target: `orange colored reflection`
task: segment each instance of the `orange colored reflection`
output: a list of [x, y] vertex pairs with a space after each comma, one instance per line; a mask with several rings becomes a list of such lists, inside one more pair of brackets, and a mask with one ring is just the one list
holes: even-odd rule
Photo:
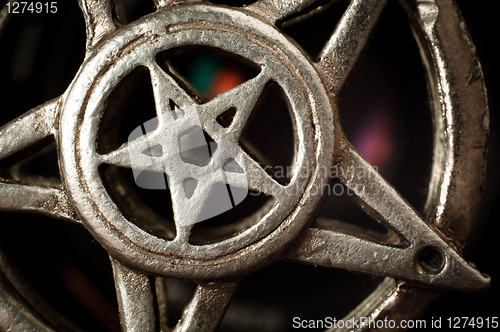
[[212, 77], [208, 95], [210, 99], [214, 98], [219, 94], [223, 93], [241, 84], [246, 80], [242, 72], [236, 68], [228, 67], [222, 67]]

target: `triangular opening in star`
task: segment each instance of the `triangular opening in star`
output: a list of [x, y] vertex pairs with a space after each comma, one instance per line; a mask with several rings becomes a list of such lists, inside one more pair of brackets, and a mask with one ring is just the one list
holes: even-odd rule
[[293, 175], [296, 146], [295, 135], [295, 128], [290, 109], [288, 99], [283, 90], [276, 82], [270, 81], [265, 88], [249, 118], [242, 132], [240, 139], [240, 144], [245, 152], [246, 152], [260, 164], [267, 173], [280, 183], [284, 185], [289, 184], [290, 180]]
[[230, 126], [233, 121], [237, 111], [236, 109], [237, 108], [231, 107], [216, 118], [216, 120], [222, 127], [227, 128]]
[[[129, 141], [132, 133], [138, 131], [137, 137], [141, 136], [157, 128], [157, 115], [150, 74], [148, 69], [144, 67], [137, 67], [120, 81], [120, 82], [107, 99], [106, 107], [104, 113], [100, 122], [97, 137], [97, 148], [99, 153], [104, 154], [109, 153], [117, 149], [123, 144]], [[143, 127], [147, 123], [147, 128]]]

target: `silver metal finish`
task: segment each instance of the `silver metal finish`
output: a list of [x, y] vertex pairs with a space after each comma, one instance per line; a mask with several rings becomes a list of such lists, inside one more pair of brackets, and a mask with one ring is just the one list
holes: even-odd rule
[[[373, 274], [389, 277], [348, 317], [407, 319], [419, 314], [441, 292], [447, 290], [482, 292], [488, 289], [490, 280], [460, 258], [460, 250], [467, 239], [480, 198], [484, 177], [488, 121], [488, 114], [481, 70], [465, 27], [451, 0], [401, 1], [411, 15], [424, 62], [428, 70], [430, 90], [434, 104], [434, 163], [425, 215], [421, 216], [347, 141], [338, 118], [337, 101], [354, 67], [373, 34], [387, 1], [353, 0], [316, 62], [311, 59], [276, 27], [275, 23], [312, 5], [315, 1], [261, 0], [243, 8], [231, 8], [198, 1], [177, 1], [155, 0], [157, 11], [120, 28], [114, 24], [110, 0], [79, 0], [87, 28], [87, 51], [85, 59], [72, 83], [61, 97], [33, 109], [0, 129], [0, 161], [10, 165], [27, 151], [54, 138], [58, 148], [60, 171], [64, 185], [40, 185], [0, 179], [0, 210], [41, 213], [81, 224], [109, 251], [113, 269], [123, 331], [154, 331], [158, 320], [163, 329], [162, 317], [155, 317], [153, 291], [162, 292], [161, 280], [151, 284], [151, 278], [172, 277], [195, 281], [199, 287], [174, 331], [215, 331], [242, 277], [277, 260], [288, 260]], [[275, 81], [284, 91], [289, 103], [295, 131], [294, 172], [289, 184], [283, 186], [266, 173], [260, 164], [239, 146], [239, 137], [265, 85]], [[156, 63], [156, 54], [184, 46], [208, 46], [241, 56], [261, 68], [256, 77], [206, 103], [199, 103]], [[141, 170], [151, 170], [168, 174], [174, 211], [175, 237], [170, 241], [149, 233], [128, 220], [106, 189], [99, 173], [101, 165], [113, 165]], [[158, 122], [157, 128], [109, 153], [100, 153], [97, 148], [98, 129], [108, 97], [127, 74], [139, 67], [145, 67], [151, 76]], [[272, 202], [250, 217], [249, 228], [227, 239], [200, 245], [189, 243], [190, 231], [213, 184], [220, 182], [225, 173], [232, 185], [270, 195]], [[327, 229], [308, 228], [322, 204], [321, 188], [329, 184], [328, 172], [320, 171], [335, 166], [346, 170], [339, 179], [356, 195], [361, 209], [396, 232], [397, 238], [377, 241], [369, 240], [365, 233], [347, 234], [334, 226]], [[2, 273], [1, 277], [0, 328], [52, 330], [52, 326], [35, 314]], [[181, 149], [176, 138], [183, 129], [199, 124], [219, 146], [207, 166], [197, 166], [183, 162], [178, 153]], [[425, 250], [433, 250], [442, 256], [442, 265], [428, 268], [420, 257]], [[237, 111], [233, 122], [226, 129], [216, 122], [218, 116], [233, 106]], [[197, 187], [189, 198], [181, 186], [186, 178], [197, 179]], [[137, 153], [145, 146], [161, 145], [162, 154], [156, 156]], [[236, 161], [244, 173], [222, 171], [228, 159]], [[358, 177], [360, 171], [369, 176]]]
[[[328, 97], [310, 62], [278, 32], [243, 13], [210, 5], [175, 6], [137, 21], [113, 35], [90, 55], [64, 97], [61, 118], [61, 167], [69, 194], [88, 229], [115, 256], [138, 268], [163, 275], [195, 279], [229, 277], [252, 269], [294, 239], [309, 220], [301, 216], [312, 213], [321, 197], [310, 195], [310, 191], [328, 183], [327, 174], [318, 172], [319, 166], [331, 164], [333, 153], [333, 113], [321, 111], [331, 108]], [[163, 171], [169, 175], [177, 235], [172, 242], [152, 236], [127, 220], [114, 204], [99, 180], [98, 168], [103, 162], [132, 168], [128, 153], [145, 139], [152, 145], [162, 145], [165, 157], [144, 156], [134, 162], [134, 167]], [[290, 102], [297, 134], [296, 169], [288, 186], [283, 186], [271, 178], [254, 160], [237, 146], [239, 135], [263, 87], [271, 78], [282, 87]], [[190, 228], [199, 213], [199, 209], [208, 197], [211, 185], [221, 180], [218, 171], [229, 158], [233, 158], [246, 172], [249, 189], [272, 195], [276, 202], [251, 228], [229, 239], [205, 245], [191, 245], [188, 241]], [[156, 53], [182, 45], [204, 45], [226, 50], [244, 57], [259, 65], [261, 72], [257, 77], [217, 97], [206, 104], [198, 105], [153, 61]], [[120, 78], [139, 65], [149, 69], [155, 96], [159, 122], [158, 129], [103, 157], [95, 151], [98, 122], [103, 111], [104, 102]], [[220, 145], [206, 167], [200, 167], [181, 162], [174, 132], [179, 133], [191, 126], [197, 116], [200, 120], [202, 128]], [[235, 107], [238, 111], [231, 126], [224, 128], [215, 121], [216, 117], [230, 107]], [[185, 178], [198, 179], [198, 185], [192, 197], [187, 198], [180, 185]], [[186, 113], [177, 120], [173, 119], [169, 104], [170, 99]], [[238, 174], [225, 172], [238, 187], [246, 182]], [[269, 240], [280, 245], [268, 245]], [[252, 245], [252, 250], [241, 250]]]
[[269, 23], [276, 23], [277, 20], [283, 19], [290, 15], [298, 12], [304, 9], [313, 4], [317, 0], [303, 0], [279, 1], [259, 0], [252, 4], [247, 7], [247, 10], [254, 12], [266, 18]]
[[207, 283], [200, 283], [192, 300], [186, 308], [182, 317], [174, 332], [201, 331], [212, 331], [216, 329], [222, 318], [230, 302], [231, 298], [237, 287], [237, 282], [211, 282]]
[[113, 21], [111, 7], [111, 3], [106, 0], [79, 0], [79, 4], [84, 16], [86, 26], [87, 44], [86, 46], [88, 51], [89, 51], [104, 37], [116, 29]]
[[356, 0], [352, 1], [338, 25], [335, 31], [320, 54], [317, 63], [318, 68], [321, 72], [326, 73], [325, 77], [328, 90], [335, 95], [341, 91], [360, 56], [367, 46], [380, 17], [388, 2], [387, 0], [378, 1]]
[[[346, 172], [341, 175], [340, 179], [363, 203], [364, 210], [373, 215], [376, 219], [392, 228], [396, 232], [405, 239], [404, 243], [400, 243], [393, 247], [363, 240], [357, 237], [325, 230], [308, 230], [310, 239], [304, 240], [292, 255], [292, 259], [315, 265], [338, 267], [357, 271], [383, 275], [399, 279], [457, 290], [482, 292], [489, 288], [489, 279], [485, 277], [466, 262], [453, 250], [425, 223], [414, 209], [397, 193], [395, 189], [376, 172], [351, 146], [346, 145], [342, 148], [344, 152], [339, 158], [338, 163]], [[446, 262], [441, 270], [437, 273], [425, 273], [417, 267], [419, 253], [427, 247], [441, 250]], [[365, 170], [367, 176], [360, 177], [356, 175], [359, 169]]]
[[131, 270], [111, 257], [115, 282], [115, 286], [117, 295], [122, 328], [126, 331], [154, 331], [156, 322], [153, 306], [154, 305], [153, 294], [151, 286], [148, 277], [141, 273]]

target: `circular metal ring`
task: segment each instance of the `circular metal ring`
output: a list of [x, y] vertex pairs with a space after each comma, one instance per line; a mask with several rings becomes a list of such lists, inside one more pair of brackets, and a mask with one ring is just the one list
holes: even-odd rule
[[[331, 163], [333, 152], [333, 112], [325, 111], [331, 108], [328, 97], [314, 68], [301, 52], [274, 28], [239, 12], [218, 6], [204, 4], [169, 8], [159, 11], [131, 24], [110, 37], [91, 53], [64, 98], [60, 129], [62, 171], [68, 191], [83, 221], [96, 238], [116, 257], [137, 268], [162, 275], [197, 279], [226, 277], [248, 271], [284, 248], [310, 221], [305, 217], [315, 210], [321, 198], [318, 189], [328, 183], [327, 173], [317, 171]], [[147, 67], [151, 75], [158, 105], [166, 98], [172, 98], [186, 113], [182, 119], [160, 118], [158, 127], [149, 139], [153, 145], [163, 141], [164, 151], [175, 144], [176, 137], [164, 138], [185, 122], [199, 115], [202, 128], [211, 135], [219, 146], [206, 170], [184, 163], [178, 155], [178, 147], [170, 148], [173, 152], [165, 155], [160, 168], [166, 167], [171, 189], [178, 236], [172, 241], [161, 239], [144, 231], [126, 219], [112, 200], [99, 178], [99, 166], [104, 163], [126, 164], [132, 143], [107, 155], [100, 155], [96, 150], [97, 131], [106, 100], [123, 76], [139, 66]], [[235, 236], [220, 242], [201, 245], [191, 245], [187, 239], [189, 232], [179, 223], [192, 216], [181, 211], [192, 211], [201, 204], [193, 199], [186, 199], [182, 189], [175, 190], [171, 183], [180, 183], [186, 178], [198, 178], [200, 183], [216, 173], [230, 157], [237, 161], [247, 173], [249, 188], [271, 195], [278, 201], [254, 226]], [[233, 136], [234, 126], [224, 129], [215, 122], [216, 116], [230, 107], [244, 105], [236, 113], [249, 112], [248, 100], [256, 99], [270, 79], [280, 85], [289, 100], [297, 135], [296, 170], [287, 186], [283, 186], [273, 180], [237, 145], [238, 141]], [[243, 57], [259, 66], [262, 70], [254, 79], [201, 106], [192, 100], [164, 73], [154, 60], [158, 53], [174, 48], [193, 45], [215, 47]], [[200, 201], [207, 200], [206, 196], [200, 195]]]

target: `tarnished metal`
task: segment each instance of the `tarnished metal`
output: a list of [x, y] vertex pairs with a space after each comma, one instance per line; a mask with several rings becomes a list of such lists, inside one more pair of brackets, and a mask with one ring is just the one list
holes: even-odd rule
[[128, 331], [154, 331], [156, 323], [153, 306], [154, 305], [153, 290], [150, 284], [148, 277], [144, 274], [135, 271], [128, 268], [111, 257], [115, 282], [115, 286], [120, 310], [121, 325], [123, 330]]
[[185, 310], [183, 316], [174, 331], [176, 332], [199, 331], [212, 331], [216, 329], [222, 318], [237, 287], [237, 282], [210, 282], [208, 283], [200, 283], [192, 300]]
[[354, 0], [350, 5], [338, 25], [335, 31], [321, 52], [319, 56], [316, 64], [324, 76], [328, 90], [335, 95], [340, 92], [348, 79], [350, 73], [353, 69], [358, 61], [360, 56], [367, 46], [372, 36], [380, 17], [388, 2], [387, 0], [378, 1]]
[[[429, 90], [433, 100], [434, 142], [433, 170], [425, 213], [423, 217], [352, 147], [343, 133], [336, 105], [345, 84], [373, 34], [388, 1], [353, 0], [317, 60], [311, 59], [276, 27], [276, 22], [313, 5], [315, 1], [261, 0], [243, 8], [232, 8], [199, 1], [154, 1], [157, 11], [119, 29], [114, 21], [111, 0], [78, 0], [86, 22], [87, 40], [86, 57], [75, 78], [62, 96], [38, 107], [0, 128], [0, 166], [8, 168], [30, 151], [53, 139], [57, 143], [62, 185], [40, 185], [0, 179], [0, 209], [4, 211], [35, 212], [82, 224], [104, 247], [111, 257], [123, 331], [154, 331], [158, 322], [165, 329], [164, 307], [156, 318], [154, 291], [165, 292], [164, 282], [151, 283], [152, 278], [172, 277], [195, 281], [199, 287], [174, 331], [215, 331], [242, 277], [275, 261], [284, 260], [339, 268], [389, 277], [347, 317], [408, 319], [419, 315], [440, 292], [447, 290], [481, 292], [488, 289], [490, 280], [464, 261], [459, 252], [467, 239], [480, 198], [483, 183], [489, 119], [481, 70], [465, 26], [452, 0], [400, 1], [409, 14], [428, 74]], [[265, 85], [272, 80], [283, 89], [290, 107], [295, 136], [294, 171], [289, 183], [284, 185], [272, 178], [257, 161], [239, 146], [239, 137]], [[164, 71], [155, 60], [160, 52], [186, 46], [207, 46], [240, 56], [260, 68], [258, 76], [202, 104], [182, 87], [172, 73]], [[141, 228], [126, 216], [108, 192], [98, 170], [104, 164], [168, 174], [174, 211], [175, 235], [172, 239], [161, 238]], [[157, 116], [156, 127], [107, 154], [97, 150], [98, 130], [108, 97], [124, 77], [138, 67], [146, 68], [151, 78]], [[212, 185], [225, 179], [233, 185], [271, 196], [272, 200], [248, 219], [250, 227], [226, 239], [203, 244], [192, 244], [189, 240], [191, 230], [209, 196]], [[373, 241], [365, 233], [347, 234], [333, 224], [329, 229], [309, 228], [323, 201], [322, 188], [330, 183], [329, 173], [321, 171], [333, 166], [345, 169], [339, 180], [353, 191], [362, 210], [397, 233], [395, 238]], [[18, 291], [2, 263], [0, 315], [0, 327], [9, 330], [56, 330], [36, 312]], [[198, 124], [218, 145], [208, 165], [198, 166], [184, 162], [177, 152], [182, 149], [177, 138], [182, 130]], [[228, 128], [218, 124], [216, 118], [230, 108], [236, 108], [236, 115]], [[422, 257], [429, 250], [440, 256], [441, 264], [428, 267]], [[196, 188], [188, 195], [181, 185], [187, 179], [196, 180]], [[137, 153], [145, 146], [160, 146], [161, 153], [151, 154]], [[223, 170], [228, 160], [234, 161], [242, 172], [227, 172]], [[157, 295], [160, 306], [165, 296]]]
[[[205, 4], [169, 8], [132, 23], [112, 36], [93, 51], [63, 98], [60, 138], [61, 165], [67, 190], [86, 226], [112, 254], [136, 267], [167, 276], [190, 278], [219, 278], [242, 274], [259, 266], [271, 256], [275, 256], [288, 242], [292, 241], [309, 220], [303, 216], [313, 213], [321, 196], [310, 195], [310, 191], [328, 183], [327, 173], [319, 172], [319, 165], [331, 165], [333, 153], [333, 113], [323, 111], [332, 107], [319, 77], [308, 60], [275, 29], [244, 13], [212, 5]], [[103, 163], [132, 167], [129, 151], [145, 138], [140, 137], [108, 155], [100, 156], [96, 150], [97, 129], [106, 98], [124, 75], [139, 66], [145, 66], [150, 72], [155, 95], [159, 124], [156, 130], [146, 135], [151, 145], [161, 144], [165, 153], [163, 157], [154, 158], [160, 166], [152, 166], [152, 170], [164, 171], [169, 174], [177, 236], [172, 242], [151, 235], [128, 221], [113, 203], [103, 184], [99, 182], [98, 167]], [[226, 240], [205, 245], [193, 245], [188, 242], [191, 220], [196, 218], [202, 201], [207, 200], [211, 184], [218, 181], [215, 169], [220, 169], [228, 158], [233, 158], [244, 170], [248, 178], [249, 189], [272, 195], [276, 203], [249, 229]], [[286, 188], [274, 180], [259, 165], [235, 144], [252, 108], [265, 84], [272, 79], [280, 85], [290, 101], [297, 138], [295, 161], [296, 170]], [[232, 52], [258, 64], [262, 71], [257, 77], [219, 96], [207, 103], [198, 106], [154, 61], [154, 56], [159, 52], [184, 45], [197, 45], [210, 46]], [[172, 134], [172, 126], [186, 128], [195, 115], [199, 116], [202, 128], [220, 145], [207, 166], [200, 167], [184, 163], [175, 151]], [[230, 127], [224, 128], [216, 122], [216, 117], [230, 107], [235, 107], [238, 111]], [[197, 179], [199, 183], [192, 197], [187, 198], [179, 183], [188, 177]], [[169, 103], [170, 99], [186, 113], [176, 121], [172, 118]], [[144, 161], [136, 161], [135, 166], [142, 169], [150, 165], [151, 156], [143, 156]]]
[[110, 34], [116, 28], [113, 22], [111, 3], [106, 0], [79, 0], [79, 4], [84, 16], [86, 28], [87, 42], [86, 46], [88, 51], [92, 49], [102, 38]]

